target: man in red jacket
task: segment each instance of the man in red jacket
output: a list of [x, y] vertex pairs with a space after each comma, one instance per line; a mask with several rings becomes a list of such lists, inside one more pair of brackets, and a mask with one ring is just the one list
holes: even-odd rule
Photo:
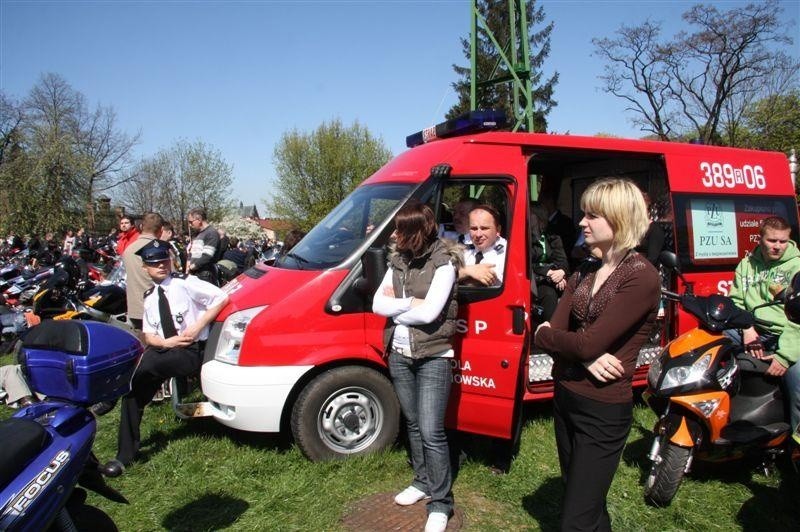
[[121, 256], [127, 246], [138, 238], [140, 233], [136, 229], [133, 224], [131, 218], [124, 216], [120, 219], [119, 226], [119, 232], [117, 238], [117, 246], [116, 250], [118, 255]]

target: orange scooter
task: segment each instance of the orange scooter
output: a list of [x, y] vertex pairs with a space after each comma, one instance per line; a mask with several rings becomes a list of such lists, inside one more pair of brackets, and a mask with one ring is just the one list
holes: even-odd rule
[[[689, 290], [682, 295], [663, 290], [666, 299], [677, 302], [699, 320], [699, 326], [684, 333], [667, 344], [659, 358], [650, 365], [645, 400], [659, 417], [654, 429], [654, 441], [649, 454], [652, 465], [645, 483], [645, 500], [657, 506], [666, 506], [670, 504], [685, 474], [689, 473], [693, 459], [711, 462], [720, 462], [758, 454], [769, 460], [786, 451], [790, 434], [790, 427], [780, 379], [764, 375], [769, 363], [748, 354], [722, 331], [747, 329], [756, 322], [752, 313], [736, 308], [731, 299], [720, 295], [696, 296]], [[661, 263], [679, 273], [677, 257], [673, 253], [664, 252]], [[769, 305], [782, 303], [779, 298]]]

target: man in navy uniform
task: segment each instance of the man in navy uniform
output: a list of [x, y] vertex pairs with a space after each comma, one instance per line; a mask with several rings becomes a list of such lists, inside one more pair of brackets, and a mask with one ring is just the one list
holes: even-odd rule
[[146, 349], [132, 379], [132, 391], [123, 399], [118, 440], [118, 450], [116, 458], [99, 467], [102, 473], [110, 477], [120, 476], [136, 457], [140, 443], [140, 425], [144, 408], [149, 403], [165, 379], [199, 374], [202, 363], [204, 343], [208, 336], [209, 324], [214, 320], [229, 299], [221, 289], [194, 276], [172, 273], [172, 267], [169, 243], [155, 238], [136, 253], [142, 258], [143, 267], [155, 284], [144, 294], [144, 312], [142, 328]]

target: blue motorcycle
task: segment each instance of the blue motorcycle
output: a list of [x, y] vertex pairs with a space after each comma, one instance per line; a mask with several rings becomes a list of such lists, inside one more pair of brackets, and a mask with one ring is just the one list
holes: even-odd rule
[[47, 400], [19, 410], [13, 417], [0, 423], [0, 531], [41, 531], [51, 527], [62, 530], [99, 529], [116, 529], [109, 517], [99, 510], [85, 505], [86, 491], [76, 486], [91, 490], [116, 502], [128, 503], [121, 494], [106, 484], [97, 468], [98, 462], [92, 451], [97, 425], [95, 417], [88, 409], [91, 404], [117, 399], [130, 391], [130, 382], [143, 349], [141, 344], [132, 334], [108, 324], [75, 320], [63, 321], [47, 320], [27, 332], [20, 353], [20, 362], [31, 389], [47, 396]]

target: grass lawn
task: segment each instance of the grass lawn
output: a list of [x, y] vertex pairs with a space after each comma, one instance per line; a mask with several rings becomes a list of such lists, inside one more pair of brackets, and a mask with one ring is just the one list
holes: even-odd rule
[[[91, 493], [89, 502], [111, 515], [122, 531], [181, 530], [340, 530], [340, 519], [356, 501], [376, 493], [403, 489], [412, 477], [401, 446], [377, 455], [330, 463], [311, 463], [289, 442], [277, 436], [246, 433], [228, 429], [210, 420], [178, 421], [167, 404], [155, 404], [146, 410], [143, 426], [143, 456], [124, 476], [108, 481], [129, 499], [130, 505], [120, 505]], [[646, 458], [654, 416], [644, 405], [636, 407], [634, 427], [609, 496], [609, 504], [615, 530], [800, 530], [796, 509], [800, 498], [800, 480], [784, 459], [771, 477], [755, 472], [755, 464], [738, 463], [724, 468], [697, 468], [682, 485], [673, 504], [667, 509], [655, 509], [643, 503], [641, 483], [649, 464]], [[528, 409], [520, 453], [507, 475], [493, 475], [487, 465], [490, 446], [483, 440], [472, 441], [455, 483], [455, 501], [465, 512], [465, 530], [557, 530], [561, 490], [549, 405], [534, 405]], [[101, 461], [114, 456], [119, 409], [101, 419], [95, 449]], [[0, 417], [7, 418], [11, 411], [3, 406]]]

